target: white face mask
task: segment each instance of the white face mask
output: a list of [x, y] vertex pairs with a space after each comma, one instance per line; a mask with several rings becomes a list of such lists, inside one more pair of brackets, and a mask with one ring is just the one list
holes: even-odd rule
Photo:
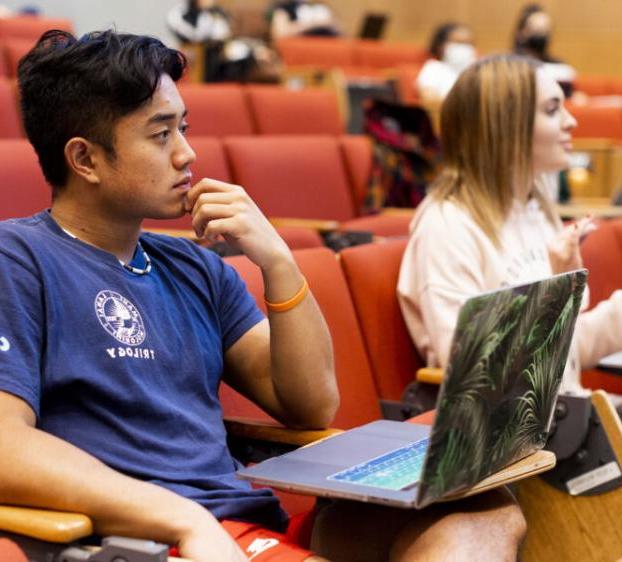
[[463, 70], [476, 60], [476, 51], [473, 45], [464, 43], [458, 43], [450, 42], [445, 45], [444, 52], [443, 61], [450, 66], [459, 71]]

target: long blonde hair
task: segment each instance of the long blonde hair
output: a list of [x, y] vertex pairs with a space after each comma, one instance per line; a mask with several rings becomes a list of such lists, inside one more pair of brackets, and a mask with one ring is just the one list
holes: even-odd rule
[[444, 101], [441, 112], [441, 134], [445, 168], [431, 190], [432, 197], [441, 200], [452, 200], [465, 208], [495, 245], [499, 244], [499, 231], [510, 211], [516, 196], [516, 186], [534, 186], [532, 193], [540, 202], [549, 220], [556, 222], [549, 199], [535, 185], [532, 161], [533, 134], [536, 104], [536, 84], [535, 71], [539, 65], [536, 61], [514, 55], [498, 55], [478, 61], [463, 72]]

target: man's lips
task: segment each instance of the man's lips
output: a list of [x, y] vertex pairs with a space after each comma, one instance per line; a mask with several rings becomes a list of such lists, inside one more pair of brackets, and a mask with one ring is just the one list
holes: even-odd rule
[[174, 183], [173, 188], [180, 189], [189, 189], [191, 186], [192, 175], [189, 175], [175, 184]]

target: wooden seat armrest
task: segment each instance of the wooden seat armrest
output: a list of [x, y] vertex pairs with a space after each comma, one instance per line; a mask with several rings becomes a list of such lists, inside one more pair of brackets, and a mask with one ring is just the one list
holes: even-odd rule
[[606, 434], [610, 445], [616, 457], [618, 464], [622, 465], [622, 422], [606, 392], [602, 390], [597, 390], [592, 393], [592, 403], [597, 412]]
[[332, 220], [310, 219], [279, 217], [269, 217], [271, 224], [276, 227], [292, 227], [305, 228], [319, 231], [320, 232], [325, 232], [337, 230], [339, 227], [339, 222]]
[[54, 543], [68, 543], [93, 534], [93, 527], [91, 519], [83, 514], [56, 511], [15, 506], [0, 505], [0, 530]]
[[394, 216], [399, 216], [412, 217], [414, 213], [415, 209], [413, 208], [405, 208], [385, 207], [380, 212], [381, 215]]
[[273, 422], [252, 420], [244, 418], [226, 417], [225, 422], [228, 434], [236, 438], [284, 444], [301, 447], [307, 445], [316, 441], [330, 437], [341, 432], [341, 430], [335, 429], [313, 430], [306, 430], [290, 429]]
[[443, 370], [439, 368], [422, 368], [417, 370], [416, 375], [416, 381], [418, 382], [437, 385], [440, 385], [442, 382], [444, 374]]

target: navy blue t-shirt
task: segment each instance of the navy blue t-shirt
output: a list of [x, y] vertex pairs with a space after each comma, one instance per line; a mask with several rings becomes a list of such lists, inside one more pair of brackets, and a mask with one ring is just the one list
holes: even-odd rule
[[[223, 352], [264, 317], [235, 271], [215, 255], [185, 240], [150, 234], [141, 235], [141, 244], [153, 263], [151, 272], [140, 276], [125, 269], [113, 255], [70, 237], [45, 211], [29, 218], [0, 222], [0, 389], [24, 399], [37, 414], [37, 427], [79, 447], [118, 471], [168, 488], [205, 506], [216, 518], [240, 519], [278, 528], [285, 522], [276, 498], [267, 490], [256, 490], [234, 476], [237, 465], [227, 448], [218, 391], [223, 369]], [[138, 250], [131, 265], [142, 268], [144, 257]]]

